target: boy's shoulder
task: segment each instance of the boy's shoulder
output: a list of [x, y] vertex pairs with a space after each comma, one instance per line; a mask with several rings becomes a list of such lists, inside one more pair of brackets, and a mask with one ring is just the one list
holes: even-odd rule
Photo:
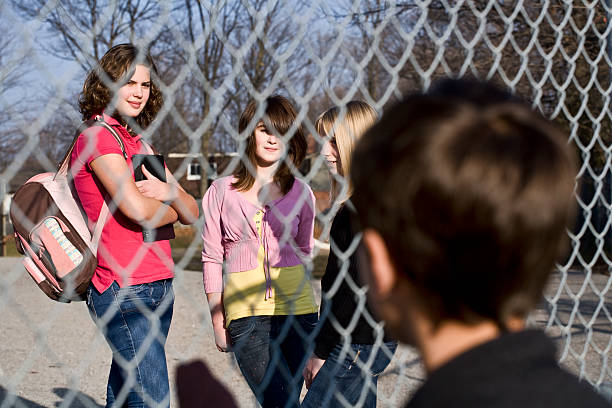
[[609, 408], [610, 404], [589, 385], [561, 368], [556, 361], [554, 343], [540, 330], [526, 330], [521, 332], [505, 334], [496, 339], [473, 348], [458, 356], [433, 372], [407, 405], [408, 408], [427, 407], [459, 406], [503, 408], [519, 406], [523, 408], [550, 406], [560, 408], [582, 406]]

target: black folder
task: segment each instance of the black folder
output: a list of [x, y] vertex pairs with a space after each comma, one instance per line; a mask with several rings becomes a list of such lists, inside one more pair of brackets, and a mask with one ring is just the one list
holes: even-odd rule
[[[134, 169], [134, 175], [135, 181], [139, 181], [147, 179], [145, 178], [142, 169], [143, 164], [149, 172], [161, 181], [166, 182], [165, 165], [163, 155], [157, 154], [134, 154], [132, 157], [132, 162]], [[168, 224], [152, 230], [144, 229], [143, 227], [143, 238], [144, 242], [150, 242], [164, 240], [174, 239], [175, 237], [174, 229], [172, 224]]]
[[166, 183], [165, 165], [163, 155], [159, 154], [134, 154], [132, 157], [132, 161], [134, 169], [134, 175], [135, 181], [140, 181], [146, 179], [143, 174], [141, 165], [144, 165], [149, 172], [162, 181]]

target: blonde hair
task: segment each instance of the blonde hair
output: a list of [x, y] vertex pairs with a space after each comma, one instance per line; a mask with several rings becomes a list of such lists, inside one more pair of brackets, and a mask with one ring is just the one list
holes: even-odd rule
[[341, 203], [345, 201], [351, 197], [353, 189], [350, 174], [352, 155], [356, 142], [376, 121], [378, 116], [375, 110], [368, 104], [362, 101], [353, 100], [349, 102], [343, 107], [332, 107], [320, 115], [317, 119], [315, 125], [317, 131], [321, 136], [326, 137], [335, 138], [340, 158], [341, 165], [338, 169], [339, 174], [343, 179], [340, 187], [338, 177], [332, 177], [332, 200]]

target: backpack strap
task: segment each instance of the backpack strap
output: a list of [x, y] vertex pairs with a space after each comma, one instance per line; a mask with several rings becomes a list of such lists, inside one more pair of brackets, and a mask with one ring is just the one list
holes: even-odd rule
[[148, 154], [157, 154], [157, 153], [153, 147], [147, 142], [142, 138], [140, 140], [141, 143], [145, 148]]
[[112, 126], [105, 122], [102, 116], [98, 115], [95, 119], [96, 121], [94, 125], [95, 126], [101, 126], [106, 128], [114, 137], [120, 146], [121, 149], [124, 157], [127, 161], [128, 156], [123, 141], [116, 131]]
[[59, 166], [56, 174], [68, 175], [67, 174], [71, 154], [77, 142], [80, 135], [87, 129], [96, 126], [100, 126], [106, 128], [117, 141], [121, 149], [123, 156], [127, 161], [128, 157], [123, 141], [112, 126], [105, 122], [102, 115], [97, 115], [92, 119], [85, 121], [77, 128], [76, 133], [71, 144]]
[[92, 234], [91, 245], [92, 250], [97, 251], [97, 250], [101, 236], [103, 230], [110, 213], [108, 206], [104, 200], [99, 215], [98, 220], [95, 226]]
[[[123, 141], [112, 126], [105, 122], [102, 115], [98, 115], [94, 117], [94, 119], [83, 122], [78, 128], [74, 138], [67, 152], [62, 160], [56, 173], [56, 177], [59, 175], [67, 176], [70, 158], [72, 152], [80, 135], [87, 129], [96, 126], [100, 126], [106, 128], [117, 141], [121, 149], [123, 156], [127, 161], [128, 157]], [[108, 217], [110, 215], [110, 211], [105, 201], [103, 201], [99, 216], [92, 235], [91, 244], [90, 248], [95, 252], [97, 251], [102, 232]]]

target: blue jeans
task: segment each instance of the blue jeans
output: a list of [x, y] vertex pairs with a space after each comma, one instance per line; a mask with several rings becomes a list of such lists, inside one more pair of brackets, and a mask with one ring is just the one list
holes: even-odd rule
[[237, 319], [230, 322], [228, 329], [231, 338], [233, 351], [242, 374], [262, 407], [297, 407], [303, 382], [302, 371], [312, 349], [313, 337], [312, 332], [317, 324], [318, 318], [317, 313], [311, 314], [283, 316], [256, 316]]
[[351, 406], [368, 407], [376, 407], [376, 396], [378, 375], [388, 366], [397, 347], [397, 343], [389, 342], [380, 346], [360, 344], [351, 344], [347, 352], [342, 353], [342, 344], [337, 344], [313, 381], [302, 403], [302, 407], [329, 407], [344, 406], [343, 401]]
[[91, 283], [87, 291], [87, 305], [92, 317], [104, 335], [113, 353], [113, 357], [108, 381], [106, 407], [137, 407], [162, 406], [169, 407], [170, 401], [168, 374], [165, 352], [165, 344], [173, 312], [174, 295], [172, 287], [172, 278], [153, 282], [120, 288], [115, 281], [105, 292], [99, 293]]

